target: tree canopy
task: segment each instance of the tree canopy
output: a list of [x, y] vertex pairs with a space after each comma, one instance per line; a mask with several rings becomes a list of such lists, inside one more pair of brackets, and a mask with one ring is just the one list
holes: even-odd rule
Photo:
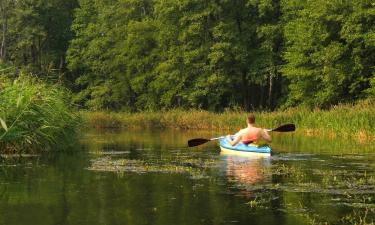
[[314, 107], [329, 107], [334, 104], [375, 97], [375, 3], [369, 0], [201, 0], [4, 0], [0, 4], [0, 59], [2, 64], [25, 70], [60, 81], [74, 92], [74, 101], [78, 106], [95, 110], [102, 109], [134, 111], [155, 110], [177, 108], [188, 109], [192, 108], [219, 111], [227, 108], [248, 110], [271, 109], [303, 105]]

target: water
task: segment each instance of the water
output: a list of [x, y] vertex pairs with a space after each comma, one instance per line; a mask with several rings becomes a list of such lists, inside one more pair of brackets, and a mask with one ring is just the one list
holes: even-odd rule
[[99, 224], [103, 225], [128, 224], [136, 225], [140, 224], [193, 224], [324, 224], [351, 224], [375, 221], [375, 150], [370, 143], [359, 143], [342, 138], [328, 139], [291, 134], [275, 134], [272, 146], [274, 153], [270, 158], [244, 158], [228, 155], [221, 155], [217, 142], [211, 142], [195, 148], [186, 148], [187, 139], [199, 137], [215, 137], [221, 134], [209, 132], [191, 132], [171, 130], [165, 131], [133, 131], [89, 131], [83, 135], [81, 143], [73, 152], [30, 157], [3, 159], [0, 168], [0, 224], [8, 225], [19, 224]]

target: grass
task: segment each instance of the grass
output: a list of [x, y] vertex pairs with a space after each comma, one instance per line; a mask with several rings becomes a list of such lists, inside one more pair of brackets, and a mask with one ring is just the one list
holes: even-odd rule
[[[334, 137], [340, 135], [347, 137], [349, 136], [359, 140], [365, 141], [371, 139], [375, 136], [375, 103], [369, 100], [359, 102], [355, 104], [344, 104], [335, 106], [328, 110], [302, 108], [293, 108], [272, 112], [254, 112], [257, 119], [257, 124], [262, 127], [273, 128], [285, 123], [292, 123], [296, 124], [298, 132], [302, 132], [308, 135], [326, 135]], [[98, 112], [81, 112], [83, 118], [85, 118], [87, 124], [92, 127], [101, 128], [171, 128], [184, 129], [207, 130], [226, 130], [235, 131], [245, 126], [245, 119], [248, 113], [239, 111], [226, 111], [222, 113], [216, 113], [199, 110], [182, 111], [184, 110], [171, 110], [169, 111], [129, 113], [119, 112], [121, 113], [100, 111]]]
[[69, 109], [68, 92], [57, 85], [50, 85], [28, 75], [22, 75], [14, 80], [8, 79], [3, 77], [0, 81], [0, 150], [2, 154], [24, 154], [63, 149], [74, 140], [75, 132], [79, 122], [78, 116], [72, 113]]

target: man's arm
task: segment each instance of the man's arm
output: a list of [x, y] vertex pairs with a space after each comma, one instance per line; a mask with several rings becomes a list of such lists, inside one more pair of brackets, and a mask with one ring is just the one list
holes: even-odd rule
[[273, 141], [272, 140], [271, 136], [270, 136], [268, 131], [266, 129], [262, 129], [261, 132], [261, 136], [265, 141], [269, 142]]
[[233, 140], [231, 139], [231, 135], [227, 135], [226, 137], [229, 143], [233, 146], [237, 144], [241, 139], [241, 135], [237, 135], [235, 139]]

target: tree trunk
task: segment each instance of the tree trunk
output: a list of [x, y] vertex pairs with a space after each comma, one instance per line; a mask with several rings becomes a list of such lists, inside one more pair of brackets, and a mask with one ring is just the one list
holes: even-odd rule
[[32, 42], [34, 43], [30, 46], [31, 60], [32, 66], [35, 68], [37, 64], [37, 56], [35, 42]]
[[64, 55], [61, 55], [60, 58], [59, 72], [60, 76], [64, 71], [62, 70], [64, 70], [65, 60]]
[[2, 22], [2, 39], [0, 49], [0, 59], [1, 61], [5, 61], [6, 55], [6, 41], [7, 23], [7, 18], [5, 14], [6, 13], [4, 9], [3, 2], [2, 2], [1, 6], [0, 6]]
[[268, 105], [269, 109], [272, 109], [272, 105], [273, 103], [272, 99], [273, 91], [273, 81], [274, 73], [272, 70], [270, 73], [269, 79], [269, 83], [268, 98]]
[[259, 103], [257, 104], [257, 108], [263, 109], [265, 104], [264, 105], [265, 99], [265, 87], [263, 85], [259, 85], [260, 95], [259, 99]]
[[246, 72], [243, 71], [242, 73], [241, 80], [241, 86], [243, 98], [243, 109], [246, 111], [248, 111], [250, 107], [249, 90], [248, 83], [246, 77]]
[[42, 41], [40, 35], [38, 38], [38, 46], [36, 50], [37, 50], [37, 63], [39, 71], [43, 70], [42, 69], [42, 53], [43, 55], [42, 48]]
[[24, 51], [23, 56], [24, 65], [27, 65], [28, 61], [28, 57], [26, 51], [25, 53]]

